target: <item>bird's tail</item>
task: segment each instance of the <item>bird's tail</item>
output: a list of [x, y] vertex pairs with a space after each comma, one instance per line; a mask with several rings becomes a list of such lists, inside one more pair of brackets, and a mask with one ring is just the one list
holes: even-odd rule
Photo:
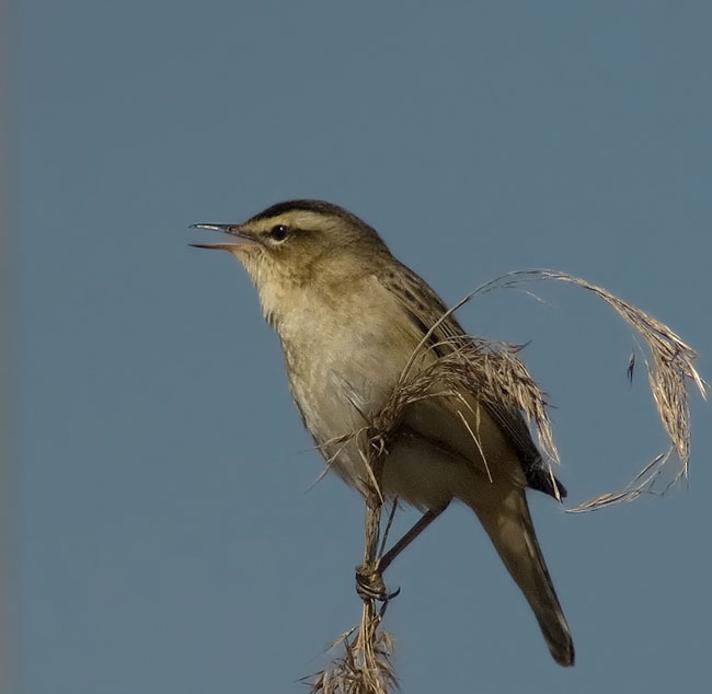
[[511, 487], [505, 491], [496, 489], [501, 485], [493, 484], [487, 489], [482, 489], [468, 502], [479, 518], [509, 572], [523, 593], [535, 615], [553, 658], [562, 666], [574, 665], [574, 648], [569, 628], [556, 594], [536, 537], [524, 490]]

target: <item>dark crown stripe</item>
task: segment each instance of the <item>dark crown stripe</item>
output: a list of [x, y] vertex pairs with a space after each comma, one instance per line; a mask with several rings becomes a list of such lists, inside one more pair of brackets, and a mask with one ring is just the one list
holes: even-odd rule
[[279, 216], [291, 211], [306, 211], [337, 216], [356, 220], [355, 216], [346, 210], [334, 204], [319, 200], [305, 199], [297, 199], [278, 203], [271, 206], [253, 217], [252, 220], [261, 220]]
[[379, 235], [371, 226], [349, 211], [335, 204], [320, 200], [310, 199], [298, 199], [281, 202], [271, 206], [251, 218], [251, 222], [274, 218], [292, 211], [306, 211], [340, 218], [359, 228], [365, 233], [382, 242]]

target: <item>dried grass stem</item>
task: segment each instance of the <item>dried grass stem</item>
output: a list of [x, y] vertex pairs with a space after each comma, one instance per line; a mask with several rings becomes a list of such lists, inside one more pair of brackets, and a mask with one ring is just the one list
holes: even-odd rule
[[[496, 278], [473, 291], [445, 313], [432, 325], [410, 357], [388, 401], [365, 427], [328, 442], [324, 447], [358, 441], [367, 470], [364, 566], [376, 570], [385, 542], [379, 547], [381, 510], [383, 501], [380, 489], [381, 470], [389, 440], [408, 406], [425, 399], [453, 398], [472, 410], [466, 396], [476, 396], [477, 405], [491, 403], [512, 411], [519, 411], [536, 430], [542, 454], [553, 482], [552, 466], [559, 459], [550, 422], [546, 396], [531, 376], [519, 356], [521, 347], [453, 333], [444, 328], [449, 316], [473, 298], [498, 289], [520, 288], [522, 284], [534, 281], [553, 280], [572, 284], [593, 293], [611, 307], [641, 338], [650, 387], [663, 428], [670, 442], [670, 447], [653, 458], [624, 489], [599, 495], [568, 510], [572, 512], [589, 511], [658, 492], [657, 485], [663, 471], [674, 458], [678, 463], [677, 470], [662, 491], [688, 474], [690, 429], [687, 384], [693, 382], [702, 396], [706, 397], [706, 385], [695, 367], [696, 353], [681, 337], [660, 321], [605, 289], [576, 276], [554, 270], [540, 269], [511, 272]], [[391, 662], [392, 637], [381, 629], [385, 605], [379, 608], [373, 600], [365, 600], [360, 625], [342, 635], [337, 642], [343, 646], [344, 654], [311, 679], [312, 692], [323, 694], [386, 694], [398, 686]], [[465, 424], [478, 445], [477, 431], [473, 431], [463, 416]], [[628, 369], [631, 376], [634, 363], [632, 358]], [[391, 514], [386, 531], [390, 528]]]

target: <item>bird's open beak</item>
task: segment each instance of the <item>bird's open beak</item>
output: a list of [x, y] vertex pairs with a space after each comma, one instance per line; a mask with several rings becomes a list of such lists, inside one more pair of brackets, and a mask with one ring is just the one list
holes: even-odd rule
[[189, 228], [213, 231], [217, 231], [232, 236], [235, 240], [230, 242], [214, 243], [191, 243], [190, 246], [197, 248], [220, 250], [231, 252], [248, 248], [257, 245], [256, 240], [245, 234], [241, 225], [223, 224], [193, 224]]

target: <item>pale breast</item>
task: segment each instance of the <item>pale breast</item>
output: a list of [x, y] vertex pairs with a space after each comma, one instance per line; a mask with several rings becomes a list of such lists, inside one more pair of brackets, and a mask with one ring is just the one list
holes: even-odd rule
[[[422, 339], [423, 332], [393, 295], [375, 278], [365, 278], [347, 290], [322, 294], [312, 286], [289, 296], [289, 313], [275, 315], [274, 325], [282, 341], [291, 391], [306, 426], [329, 466], [349, 484], [362, 491], [371, 478], [362, 452], [368, 450], [365, 429], [393, 391], [411, 355]], [[421, 508], [437, 508], [453, 497], [468, 499], [472, 489], [504, 479], [523, 487], [525, 482], [516, 456], [487, 412], [481, 411], [475, 399], [469, 395], [464, 399], [442, 398], [421, 401], [408, 408], [401, 429], [390, 443], [382, 480], [383, 491]], [[348, 436], [361, 431], [357, 439]]]
[[410, 355], [420, 338], [407, 316], [389, 293], [374, 279], [366, 278], [348, 292], [340, 292], [337, 301], [333, 295], [322, 297], [312, 291], [302, 297], [295, 297], [289, 314], [281, 317], [276, 327], [282, 341], [291, 391], [308, 429], [325, 457], [336, 471], [350, 484], [359, 487], [358, 479], [364, 477], [365, 469], [355, 441], [346, 445], [337, 439], [363, 428], [369, 417], [379, 410], [392, 391]]

